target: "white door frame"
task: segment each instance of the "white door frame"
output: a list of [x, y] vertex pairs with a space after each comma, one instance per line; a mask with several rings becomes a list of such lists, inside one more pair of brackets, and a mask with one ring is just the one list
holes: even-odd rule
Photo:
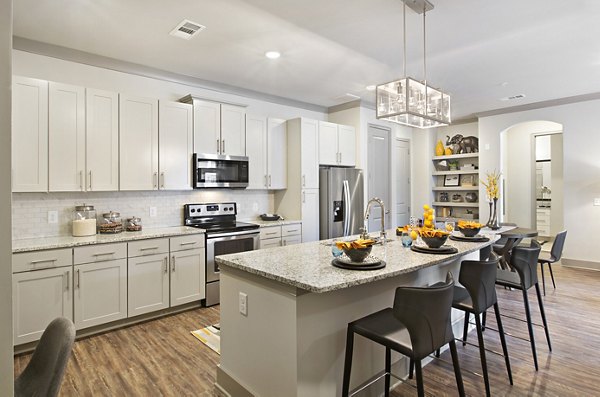
[[[393, 187], [391, 183], [392, 179], [392, 172], [389, 172], [387, 182], [389, 187], [388, 192], [388, 199], [383, 199], [386, 211], [385, 221], [386, 229], [390, 229], [393, 216], [392, 210], [393, 194]], [[388, 138], [388, 142], [392, 142], [392, 132], [390, 127], [380, 125], [371, 123], [367, 123], [367, 143], [368, 145], [370, 129], [373, 128], [385, 131]], [[367, 177], [365, 193], [366, 191], [365, 207], [368, 201], [371, 197], [369, 190], [369, 179], [368, 177], [370, 164], [369, 157], [369, 148], [367, 147], [367, 165], [366, 169]], [[392, 145], [390, 144], [387, 149], [388, 159], [388, 170], [392, 170]]]
[[[404, 138], [394, 137], [393, 147], [395, 150], [395, 142], [405, 142], [408, 146], [409, 161], [408, 162], [409, 187], [408, 198], [408, 215], [410, 219], [412, 207], [412, 195], [413, 189], [411, 167], [411, 162], [410, 158], [411, 154], [411, 138]], [[398, 215], [396, 212], [396, 203], [398, 198], [396, 196], [396, 175], [398, 158], [392, 155], [392, 164], [393, 164], [391, 177], [393, 182], [391, 183], [392, 189], [392, 200], [394, 204], [392, 208], [392, 219], [396, 220]], [[397, 226], [403, 226], [401, 225], [394, 225]], [[392, 151], [393, 154], [396, 151]]]

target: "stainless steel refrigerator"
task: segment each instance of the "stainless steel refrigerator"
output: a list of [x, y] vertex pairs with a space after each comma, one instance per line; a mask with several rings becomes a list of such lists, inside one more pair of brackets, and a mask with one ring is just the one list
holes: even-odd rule
[[360, 169], [333, 167], [320, 169], [319, 203], [320, 207], [320, 239], [329, 239], [343, 236], [347, 236], [360, 233], [360, 228], [364, 226], [364, 197], [363, 192], [364, 188], [363, 173]]

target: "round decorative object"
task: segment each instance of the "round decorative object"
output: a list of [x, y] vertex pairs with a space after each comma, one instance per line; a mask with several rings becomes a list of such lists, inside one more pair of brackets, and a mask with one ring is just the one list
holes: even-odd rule
[[472, 203], [476, 202], [478, 198], [477, 194], [473, 192], [470, 192], [465, 194], [465, 201], [471, 203]]
[[462, 195], [458, 194], [453, 194], [452, 197], [452, 201], [455, 202], [462, 202], [463, 200]]
[[438, 248], [442, 246], [446, 241], [448, 237], [448, 234], [447, 234], [440, 237], [427, 237], [421, 236], [421, 238], [429, 248]]
[[481, 228], [461, 228], [459, 227], [456, 229], [466, 237], [474, 237], [479, 233], [480, 229]]
[[352, 262], [363, 262], [365, 259], [370, 253], [372, 249], [372, 246], [370, 246], [363, 248], [359, 248], [343, 249], [344, 253], [349, 257]]

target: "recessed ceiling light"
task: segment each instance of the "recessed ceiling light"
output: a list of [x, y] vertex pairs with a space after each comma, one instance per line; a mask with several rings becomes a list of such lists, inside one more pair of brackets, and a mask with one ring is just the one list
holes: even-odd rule
[[376, 86], [374, 85], [368, 85], [367, 87], [366, 85], [366, 90], [368, 91], [372, 91], [376, 90]]
[[267, 51], [265, 54], [266, 57], [270, 59], [276, 59], [280, 57], [282, 55], [277, 51]]

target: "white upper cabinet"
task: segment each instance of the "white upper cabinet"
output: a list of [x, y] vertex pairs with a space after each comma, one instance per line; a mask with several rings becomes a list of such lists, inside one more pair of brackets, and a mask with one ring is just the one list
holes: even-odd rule
[[81, 87], [50, 82], [49, 87], [49, 191], [85, 191], [85, 88]]
[[302, 118], [300, 121], [301, 125], [301, 138], [300, 140], [301, 150], [300, 154], [301, 158], [301, 179], [302, 188], [310, 189], [311, 188], [319, 188], [319, 128], [318, 121], [309, 119]]
[[117, 191], [119, 186], [119, 95], [114, 92], [105, 91], [87, 88], [86, 93], [86, 185], [85, 191]]
[[159, 106], [159, 185], [160, 189], [169, 190], [190, 190], [192, 187], [192, 178], [191, 173], [192, 169], [193, 141], [193, 109], [192, 105], [178, 102], [160, 101]]
[[12, 192], [48, 192], [48, 81], [14, 76], [12, 92]]
[[287, 135], [286, 120], [270, 118], [267, 121], [267, 156], [268, 178], [268, 189], [286, 189], [287, 185]]
[[356, 136], [354, 127], [327, 122], [319, 121], [319, 163], [322, 165], [345, 166], [355, 166], [356, 162]]
[[120, 135], [119, 139], [120, 145], [120, 190], [158, 190], [158, 101], [154, 99], [136, 97], [120, 94], [120, 114], [119, 123]]
[[214, 154], [219, 153], [220, 147], [221, 118], [220, 113], [220, 103], [195, 99], [193, 100], [194, 124], [194, 153], [203, 153]]
[[244, 107], [224, 104], [221, 104], [221, 143], [220, 154], [239, 156], [245, 156], [246, 152], [245, 141], [245, 118], [246, 112]]
[[264, 189], [268, 188], [267, 152], [267, 118], [262, 116], [247, 115], [246, 120], [246, 135], [247, 139], [246, 146], [246, 153], [249, 159], [249, 180], [248, 189]]
[[194, 153], [203, 154], [216, 154], [240, 156], [246, 156], [246, 143], [245, 118], [246, 114], [245, 107], [220, 103], [206, 100], [199, 99], [188, 96], [181, 100], [187, 103], [192, 103], [194, 108]]

